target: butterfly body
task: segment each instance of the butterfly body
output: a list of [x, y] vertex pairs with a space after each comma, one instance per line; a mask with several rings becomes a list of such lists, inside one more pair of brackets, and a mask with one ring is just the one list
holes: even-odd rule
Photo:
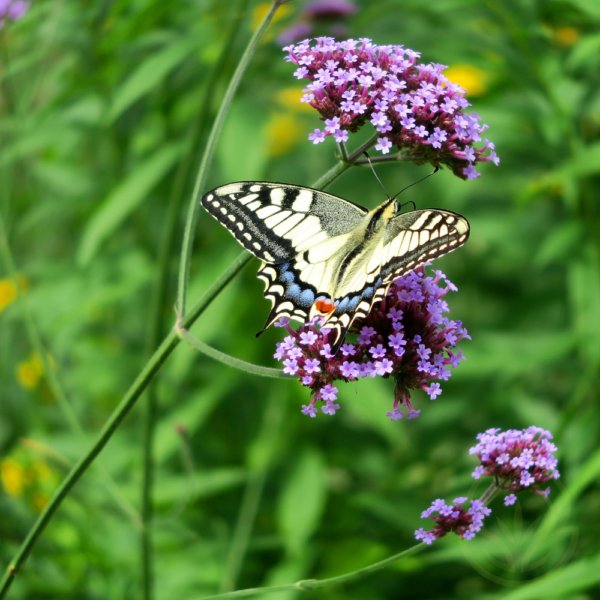
[[398, 201], [390, 199], [371, 211], [349, 201], [311, 188], [270, 182], [240, 182], [217, 187], [202, 198], [202, 203], [209, 213], [226, 226], [243, 246], [263, 261], [257, 275], [266, 285], [264, 294], [273, 304], [264, 329], [282, 316], [305, 322], [321, 316], [328, 328], [337, 330], [332, 352], [337, 350], [354, 319], [366, 316], [374, 303], [383, 299], [391, 282], [424, 263], [453, 250], [465, 242], [469, 233], [469, 225], [465, 218], [449, 211], [429, 209], [398, 214]]

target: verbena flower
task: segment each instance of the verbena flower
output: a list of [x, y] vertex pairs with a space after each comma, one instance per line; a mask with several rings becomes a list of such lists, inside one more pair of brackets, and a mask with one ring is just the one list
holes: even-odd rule
[[4, 26], [6, 19], [16, 21], [22, 18], [27, 11], [30, 5], [30, 3], [23, 0], [0, 0], [0, 30]]
[[[348, 382], [367, 377], [393, 378], [395, 382], [395, 396], [393, 409], [386, 415], [395, 421], [407, 416], [408, 420], [418, 417], [421, 410], [414, 410], [410, 402], [411, 389], [424, 389], [432, 401], [443, 392], [438, 380], [446, 381], [463, 358], [462, 350], [454, 348], [458, 341], [470, 337], [460, 321], [449, 320], [444, 314], [450, 311], [444, 297], [448, 292], [458, 290], [440, 270], [433, 271], [433, 276], [424, 276], [423, 267], [419, 268], [391, 284], [386, 298], [374, 306], [366, 319], [357, 319], [348, 333], [356, 335], [356, 342], [346, 341], [334, 357], [331, 353], [330, 331], [325, 328], [319, 329], [315, 323], [304, 324], [294, 331], [290, 326], [290, 319], [282, 319], [275, 325], [285, 328], [289, 334], [283, 341], [277, 344], [276, 359], [283, 362], [285, 374], [296, 375], [304, 386], [310, 388], [312, 395], [311, 403], [302, 407], [302, 413], [315, 417], [317, 413], [316, 403], [321, 401], [323, 413], [332, 415], [340, 407], [336, 402], [338, 389], [332, 385], [339, 380]], [[401, 410], [400, 406], [407, 406], [407, 413]]]
[[480, 500], [471, 500], [471, 506], [467, 511], [462, 505], [469, 500], [465, 497], [454, 498], [452, 505], [448, 505], [441, 499], [435, 500], [430, 507], [422, 513], [421, 518], [432, 518], [436, 524], [432, 530], [426, 531], [422, 528], [415, 531], [416, 540], [421, 540], [427, 544], [431, 544], [434, 540], [453, 532], [464, 539], [470, 540], [480, 531], [483, 525], [483, 519], [491, 513], [491, 509], [487, 508]]
[[442, 72], [446, 67], [436, 63], [419, 64], [420, 53], [395, 45], [379, 46], [364, 38], [339, 42], [329, 37], [319, 37], [311, 47], [310, 39], [285, 47], [286, 60], [295, 64], [297, 68], [294, 74], [298, 79], [309, 79], [302, 101], [317, 109], [326, 125], [325, 131], [315, 130], [310, 138], [315, 144], [332, 135], [337, 142], [347, 141], [349, 133], [354, 133], [368, 123], [380, 134], [375, 149], [387, 155], [393, 146], [403, 152], [403, 158], [420, 164], [428, 162], [435, 166], [446, 165], [461, 179], [473, 179], [480, 176], [474, 167], [477, 163], [491, 161], [499, 163], [493, 143], [486, 139], [480, 148], [473, 145], [482, 140], [481, 135], [489, 126], [480, 123], [479, 115], [464, 112], [470, 104], [465, 98], [465, 90], [445, 77]]
[[499, 429], [491, 429], [477, 436], [479, 443], [470, 449], [469, 453], [474, 454], [480, 459], [481, 463], [472, 474], [475, 479], [485, 476], [494, 476], [498, 486], [512, 493], [505, 500], [506, 505], [514, 504], [517, 498], [514, 494], [525, 490], [529, 490], [547, 497], [551, 489], [540, 490], [535, 488], [551, 479], [556, 479], [560, 477], [557, 467], [558, 461], [553, 454], [558, 448], [550, 441], [553, 437], [550, 432], [538, 427], [533, 426], [523, 430], [510, 430], [503, 432]]

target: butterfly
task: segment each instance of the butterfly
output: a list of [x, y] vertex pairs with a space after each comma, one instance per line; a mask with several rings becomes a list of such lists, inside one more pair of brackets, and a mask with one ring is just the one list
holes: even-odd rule
[[399, 213], [400, 206], [396, 198], [389, 199], [371, 211], [350, 201], [315, 189], [282, 183], [248, 181], [224, 185], [207, 192], [201, 199], [202, 206], [232, 233], [239, 243], [263, 262], [256, 276], [265, 282], [264, 296], [272, 301], [272, 308], [262, 331], [283, 316], [305, 323], [321, 316], [321, 326], [336, 332], [331, 351], [334, 355], [343, 342], [346, 332], [356, 318], [367, 316], [373, 304], [384, 298], [391, 283], [424, 263], [448, 253], [465, 243], [469, 235], [469, 223], [465, 218], [451, 211], [428, 209]]

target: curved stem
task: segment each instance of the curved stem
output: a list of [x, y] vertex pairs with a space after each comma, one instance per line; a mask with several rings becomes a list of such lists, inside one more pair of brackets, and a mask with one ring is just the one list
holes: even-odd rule
[[193, 348], [227, 365], [255, 375], [279, 379], [291, 380], [294, 378], [282, 372], [282, 370], [255, 365], [230, 356], [215, 349], [194, 337], [190, 332], [183, 328], [178, 323], [175, 328], [180, 338]]
[[197, 175], [189, 206], [185, 229], [180, 262], [177, 304], [178, 313], [182, 316], [186, 314], [186, 308], [187, 290], [194, 233], [198, 216], [199, 204], [199, 195], [204, 185], [209, 166], [215, 150], [218, 138], [231, 102], [249, 62], [257, 47], [259, 42], [269, 25], [279, 7], [284, 2], [280, 0], [274, 0], [269, 10], [253, 35], [239, 63], [228, 87], [212, 127]]
[[400, 553], [378, 562], [358, 570], [338, 576], [321, 580], [303, 580], [295, 583], [278, 586], [255, 588], [202, 597], [196, 600], [214, 600], [224, 598], [237, 598], [288, 590], [312, 590], [334, 584], [348, 581], [371, 573], [386, 567], [405, 558], [421, 551], [428, 546], [424, 543], [420, 543]]
[[[428, 545], [422, 542], [406, 550], [376, 563], [349, 573], [321, 580], [304, 580], [289, 584], [271, 587], [253, 588], [203, 597], [195, 600], [213, 600], [225, 598], [237, 598], [282, 591], [298, 589], [307, 591], [316, 589], [330, 585], [344, 582], [367, 575], [375, 571], [379, 570], [425, 549]], [[493, 482], [488, 489], [484, 492], [479, 500], [487, 506], [502, 490]]]
[[[164, 315], [163, 311], [167, 303], [168, 281], [176, 228], [180, 217], [186, 183], [188, 179], [193, 159], [196, 154], [199, 140], [203, 138], [206, 130], [217, 85], [222, 76], [243, 19], [247, 11], [248, 0], [238, 0], [221, 53], [214, 65], [207, 80], [206, 90], [197, 115], [192, 125], [186, 154], [179, 164], [172, 184], [158, 255], [158, 274], [155, 282], [150, 314], [151, 327], [148, 334], [146, 356], [150, 356], [153, 349], [157, 347], [163, 334]], [[151, 526], [153, 515], [152, 493], [154, 466], [152, 457], [158, 403], [155, 386], [150, 386], [146, 399], [146, 411], [142, 446], [143, 458], [142, 506], [141, 558], [142, 596], [145, 600], [150, 600], [153, 595], [153, 552]]]

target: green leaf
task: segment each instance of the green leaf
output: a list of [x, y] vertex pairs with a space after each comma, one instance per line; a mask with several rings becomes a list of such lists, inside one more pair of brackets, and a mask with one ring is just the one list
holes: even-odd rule
[[159, 84], [164, 78], [190, 54], [197, 44], [188, 38], [172, 44], [145, 60], [121, 85], [116, 91], [108, 115], [108, 121], [112, 122], [116, 119], [132, 104]]
[[560, 168], [560, 174], [568, 176], [583, 177], [596, 174], [600, 172], [600, 141], [583, 148], [576, 153], [574, 157]]
[[582, 38], [573, 48], [568, 58], [568, 64], [571, 68], [575, 68], [585, 66], [586, 63], [590, 58], [597, 59], [600, 48], [600, 34], [594, 34]]
[[313, 449], [309, 449], [302, 454], [281, 494], [278, 507], [278, 524], [285, 545], [289, 552], [293, 554], [300, 552], [319, 524], [326, 500], [326, 467], [322, 455]]
[[183, 148], [182, 144], [178, 143], [168, 146], [158, 151], [140, 165], [102, 201], [99, 207], [87, 223], [77, 254], [77, 263], [82, 266], [87, 265], [95, 255], [105, 238], [115, 231], [122, 222], [145, 198], [166, 174], [175, 163], [179, 157]]

